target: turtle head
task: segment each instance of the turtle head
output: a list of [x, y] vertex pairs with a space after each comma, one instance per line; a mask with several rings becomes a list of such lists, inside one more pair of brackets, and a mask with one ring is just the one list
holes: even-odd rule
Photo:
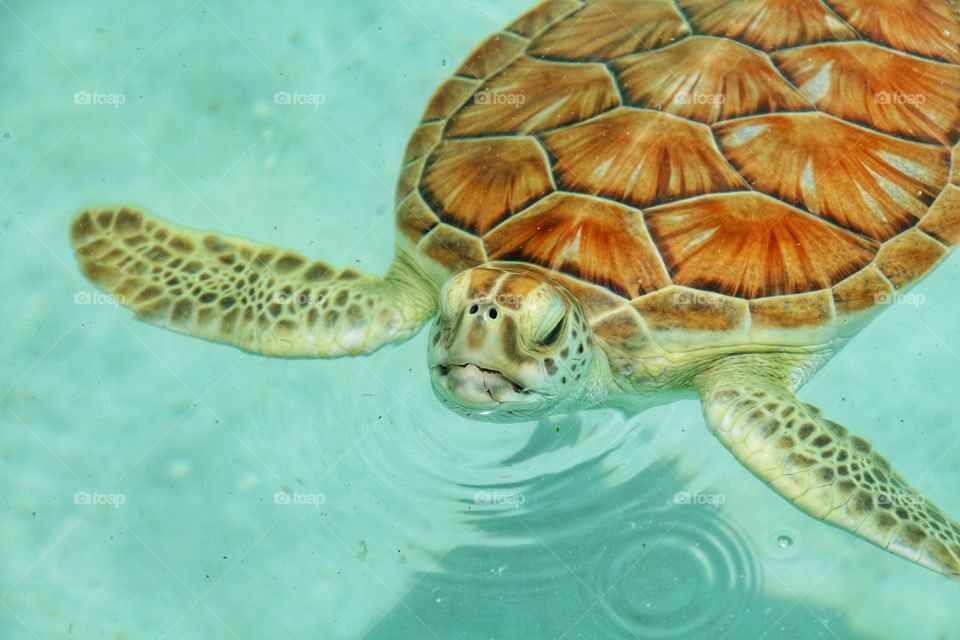
[[592, 336], [580, 304], [574, 296], [555, 280], [521, 267], [499, 267], [483, 266], [461, 272], [446, 282], [440, 293], [440, 312], [431, 330], [428, 356], [433, 388], [442, 403], [456, 412], [468, 417], [500, 422], [528, 420], [569, 409], [581, 402], [587, 389], [593, 356]]

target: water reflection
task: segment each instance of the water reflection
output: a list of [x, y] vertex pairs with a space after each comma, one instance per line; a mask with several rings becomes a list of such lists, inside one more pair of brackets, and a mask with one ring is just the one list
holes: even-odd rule
[[[368, 632], [367, 638], [439, 637], [444, 639], [495, 638], [632, 638], [735, 639], [767, 637], [842, 638], [857, 639], [836, 612], [819, 610], [763, 595], [763, 574], [742, 533], [724, 518], [719, 507], [703, 502], [674, 503], [685, 486], [675, 464], [655, 462], [632, 448], [627, 439], [570, 466], [507, 482], [465, 483], [461, 505], [469, 521], [483, 536], [481, 542], [460, 545], [445, 555], [433, 569], [418, 576], [412, 589]], [[508, 461], [529, 463], [568, 444], [556, 438], [556, 429], [572, 434], [571, 443], [589, 432], [576, 416], [563, 422], [545, 421], [538, 426], [525, 446]]]
[[755, 599], [760, 577], [753, 558], [739, 533], [710, 508], [688, 505], [655, 506], [633, 503], [625, 506], [624, 518], [634, 511], [639, 520], [610, 527], [608, 540], [594, 562], [591, 583], [583, 585], [581, 602], [603, 601], [596, 624], [604, 629], [604, 637], [685, 638], [740, 638], [747, 621], [746, 608]]

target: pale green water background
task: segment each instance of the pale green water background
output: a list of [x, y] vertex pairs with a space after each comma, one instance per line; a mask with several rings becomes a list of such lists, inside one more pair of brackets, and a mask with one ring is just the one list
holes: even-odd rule
[[[67, 243], [66, 228], [74, 212], [85, 205], [131, 202], [185, 224], [243, 235], [380, 273], [392, 251], [392, 191], [406, 139], [434, 88], [480, 40], [528, 8], [525, 1], [368, 0], [301, 2], [170, 1], [157, 3], [0, 0], [0, 464], [0, 636], [3, 640], [79, 638], [421, 639], [662, 638], [949, 640], [960, 639], [960, 586], [800, 514], [739, 466], [707, 432], [695, 402], [665, 406], [628, 420], [604, 410], [521, 426], [472, 423], [443, 411], [428, 389], [422, 337], [361, 360], [273, 361], [143, 326], [108, 304], [81, 304], [92, 289], [77, 273]], [[874, 442], [902, 472], [946, 510], [960, 517], [960, 283], [960, 260], [955, 256], [917, 289], [922, 305], [892, 307], [805, 389], [802, 396]], [[321, 107], [274, 105], [276, 90], [323, 94]], [[74, 93], [125, 97], [122, 105], [74, 103]], [[679, 491], [698, 492], [723, 505], [673, 503]]]

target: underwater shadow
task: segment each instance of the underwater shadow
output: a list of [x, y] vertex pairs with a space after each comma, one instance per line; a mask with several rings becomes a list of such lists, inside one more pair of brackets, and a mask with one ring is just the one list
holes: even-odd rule
[[[372, 640], [437, 637], [443, 640], [538, 639], [590, 640], [620, 638], [698, 640], [803, 638], [807, 640], [877, 640], [851, 632], [842, 611], [764, 593], [762, 568], [743, 535], [713, 505], [685, 499], [685, 484], [673, 462], [654, 463], [636, 472], [613, 449], [558, 473], [545, 473], [528, 482], [476, 487], [473, 501], [464, 501], [464, 510], [475, 530], [488, 537], [489, 544], [454, 547], [428, 572], [416, 576], [413, 586], [363, 637]], [[554, 424], [544, 422], [524, 449], [510, 458], [511, 463], [526, 460], [548, 449]], [[575, 433], [563, 446], [578, 439]]]

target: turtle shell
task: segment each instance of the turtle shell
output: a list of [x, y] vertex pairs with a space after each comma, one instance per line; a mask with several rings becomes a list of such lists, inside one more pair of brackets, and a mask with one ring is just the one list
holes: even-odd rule
[[553, 275], [581, 299], [596, 331], [613, 341], [705, 330], [739, 344], [752, 340], [810, 340], [824, 330], [848, 334], [884, 302], [928, 272], [960, 238], [960, 169], [951, 168], [960, 119], [960, 21], [952, 1], [937, 0], [549, 0], [485, 41], [436, 92], [408, 146], [397, 192], [399, 237], [439, 278], [488, 261], [520, 262]]

